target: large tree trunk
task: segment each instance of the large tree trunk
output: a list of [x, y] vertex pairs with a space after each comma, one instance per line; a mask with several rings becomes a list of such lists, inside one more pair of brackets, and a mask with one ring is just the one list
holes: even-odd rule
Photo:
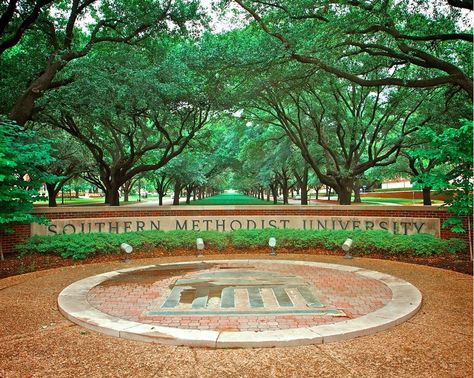
[[301, 205], [307, 205], [308, 203], [308, 189], [309, 171], [309, 167], [305, 166], [304, 170], [303, 171], [302, 182], [300, 183], [301, 191]]
[[283, 181], [281, 184], [283, 198], [283, 202], [284, 204], [288, 204], [289, 192], [288, 186], [287, 182]]
[[124, 197], [124, 201], [127, 202], [129, 201], [129, 194], [132, 187], [132, 180], [128, 180], [128, 181], [124, 183], [122, 187], [123, 189]]
[[164, 194], [162, 192], [158, 192], [159, 200], [159, 206], [163, 206], [163, 202]]
[[60, 190], [60, 188], [56, 188], [56, 183], [47, 183], [46, 186], [48, 194], [48, 206], [51, 207], [57, 207], [56, 197]]
[[278, 188], [277, 184], [271, 184], [270, 186], [271, 194], [272, 192], [273, 202], [275, 204], [277, 204], [278, 200]]
[[306, 185], [305, 187], [301, 187], [301, 205], [308, 205], [308, 189]]
[[[57, 62], [53, 63], [50, 62], [41, 76], [31, 82], [29, 86], [16, 101], [9, 115], [9, 117], [20, 125], [24, 125], [27, 121], [31, 120], [35, 107], [35, 102], [42, 94], [45, 90], [49, 89], [54, 78], [62, 64]], [[50, 56], [50, 60], [54, 59]]]
[[423, 190], [423, 205], [426, 206], [430, 206], [432, 205], [431, 196], [431, 187], [424, 187]]
[[115, 187], [116, 188], [109, 188], [107, 191], [108, 197], [106, 194], [107, 202], [110, 206], [118, 206], [120, 205], [120, 201], [119, 188]]
[[342, 205], [350, 205], [351, 203], [351, 198], [352, 190], [349, 191], [344, 189], [341, 189], [338, 193], [339, 200], [339, 204]]
[[179, 204], [181, 188], [181, 184], [178, 182], [176, 182], [174, 186], [174, 192], [173, 205], [178, 206]]
[[337, 180], [338, 181], [338, 185], [335, 189], [338, 195], [340, 205], [350, 205], [351, 203], [351, 197], [354, 186], [354, 179], [349, 178], [346, 178]]
[[361, 192], [361, 188], [360, 186], [356, 184], [354, 187], [353, 191], [354, 193], [354, 203], [361, 203], [361, 198], [360, 194]]
[[112, 206], [120, 206], [120, 189], [125, 183], [118, 175], [114, 175], [108, 176], [108, 174], [102, 171], [100, 180], [103, 186], [103, 190], [105, 191], [105, 204]]
[[167, 192], [170, 184], [171, 180], [163, 176], [162, 176], [155, 180], [155, 189], [159, 197], [159, 206], [163, 206], [163, 199]]
[[194, 187], [192, 186], [187, 186], [186, 189], [186, 204], [188, 204], [189, 205], [191, 201], [192, 193], [194, 189]]

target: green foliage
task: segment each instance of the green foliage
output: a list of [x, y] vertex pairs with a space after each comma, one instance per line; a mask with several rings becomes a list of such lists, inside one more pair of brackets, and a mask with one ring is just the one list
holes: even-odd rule
[[266, 229], [262, 230], [239, 230], [230, 234], [230, 238], [234, 247], [240, 249], [256, 247], [267, 247], [269, 238], [274, 236], [277, 240], [277, 247], [293, 249], [323, 248], [329, 250], [340, 250], [341, 246], [347, 238], [351, 238], [353, 242], [351, 253], [356, 254], [382, 253], [398, 255], [427, 256], [444, 253], [458, 253], [464, 251], [468, 245], [463, 241], [458, 239], [440, 239], [428, 234], [404, 235], [393, 235], [385, 231], [361, 231], [327, 230], [318, 231], [287, 229]]
[[22, 254], [35, 253], [40, 253], [57, 254], [64, 258], [83, 259], [99, 254], [109, 254], [120, 253], [120, 244], [125, 243], [129, 244], [137, 250], [148, 250], [151, 248], [162, 248], [166, 250], [183, 249], [189, 249], [191, 250], [196, 248], [196, 238], [200, 237], [205, 240], [206, 248], [210, 248], [214, 250], [222, 250], [227, 244], [227, 236], [223, 233], [208, 231], [209, 232], [177, 231], [164, 232], [162, 231], [146, 231], [122, 234], [105, 234], [101, 233], [83, 234], [63, 234], [51, 236], [33, 236], [23, 243], [17, 246], [17, 250]]
[[274, 236], [277, 240], [277, 248], [285, 248], [295, 250], [303, 250], [313, 248], [322, 248], [333, 251], [340, 250], [342, 244], [348, 238], [352, 238], [354, 242], [351, 252], [355, 254], [383, 253], [389, 255], [398, 255], [427, 256], [444, 253], [458, 253], [464, 251], [467, 247], [466, 242], [458, 239], [439, 239], [429, 234], [405, 235], [392, 235], [385, 231], [360, 231], [328, 230], [320, 231], [285, 229], [265, 229], [261, 230], [239, 230], [228, 233], [222, 233], [214, 231], [150, 231], [121, 234], [66, 234], [50, 236], [34, 236], [16, 247], [21, 254], [38, 253], [57, 254], [64, 258], [83, 259], [99, 254], [115, 254], [120, 253], [120, 244], [125, 242], [133, 246], [135, 250], [144, 251], [154, 248], [160, 248], [170, 251], [178, 249], [196, 250], [196, 238], [203, 238], [207, 249], [220, 251], [230, 245], [238, 249], [261, 248], [268, 248], [268, 239]]
[[33, 201], [39, 197], [38, 190], [43, 183], [55, 178], [43, 172], [42, 167], [52, 161], [49, 141], [36, 137], [36, 133], [24, 129], [11, 122], [0, 119], [0, 228], [11, 222], [37, 222], [41, 220], [29, 213], [33, 208]]
[[452, 190], [453, 196], [446, 201], [449, 210], [454, 216], [443, 223], [443, 227], [451, 227], [452, 232], [464, 232], [462, 225], [462, 219], [467, 216], [472, 216], [473, 192], [472, 170], [473, 168], [473, 146], [472, 142], [473, 128], [473, 122], [469, 120], [463, 119], [459, 128], [448, 128], [438, 134], [434, 131], [430, 129], [425, 129], [421, 132], [431, 141], [429, 147], [416, 149], [409, 154], [415, 158], [436, 160], [437, 165], [448, 167], [448, 171], [438, 171], [434, 170], [426, 172], [415, 177], [415, 182], [422, 182], [424, 186], [429, 186], [435, 190], [443, 191], [448, 189]]
[[163, 241], [162, 247], [168, 250], [171, 250], [179, 248], [190, 249], [196, 249], [196, 239], [199, 237], [203, 239], [207, 248], [222, 250], [227, 246], [227, 235], [216, 231], [208, 231], [204, 232], [198, 231], [178, 231], [173, 231], [165, 232], [165, 237]]

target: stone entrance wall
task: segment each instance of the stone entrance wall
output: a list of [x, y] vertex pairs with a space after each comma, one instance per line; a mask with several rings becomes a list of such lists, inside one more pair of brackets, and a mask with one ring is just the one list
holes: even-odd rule
[[398, 234], [429, 233], [442, 238], [454, 237], [468, 239], [468, 234], [455, 234], [441, 227], [444, 220], [448, 218], [447, 210], [436, 207], [392, 206], [362, 206], [358, 205], [344, 206], [339, 205], [327, 206], [277, 206], [161, 206], [139, 207], [129, 206], [117, 207], [95, 206], [52, 208], [37, 208], [34, 214], [47, 217], [51, 222], [48, 226], [35, 224], [29, 225], [18, 224], [13, 226], [15, 234], [2, 236], [3, 248], [6, 253], [13, 251], [15, 244], [32, 235], [49, 235], [65, 233], [112, 232], [129, 232], [158, 229], [163, 230], [206, 230], [229, 231], [238, 229], [283, 228], [295, 228], [319, 230], [323, 229], [372, 230], [381, 229]]

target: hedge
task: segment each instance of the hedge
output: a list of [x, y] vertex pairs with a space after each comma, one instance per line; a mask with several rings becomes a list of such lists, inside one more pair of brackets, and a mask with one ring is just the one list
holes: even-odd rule
[[351, 238], [353, 242], [351, 252], [355, 254], [386, 253], [394, 255], [398, 254], [418, 256], [423, 255], [427, 256], [445, 253], [458, 253], [466, 250], [468, 244], [460, 239], [441, 239], [429, 234], [401, 235], [394, 235], [386, 231], [369, 231], [323, 230], [317, 231], [291, 229], [239, 230], [230, 234], [230, 238], [235, 248], [263, 247], [267, 245], [269, 237], [274, 236], [278, 242], [278, 246], [290, 249], [303, 249], [319, 247], [329, 250], [338, 250], [347, 238]]
[[200, 237], [204, 239], [207, 249], [220, 251], [229, 246], [239, 249], [268, 248], [268, 239], [274, 236], [277, 240], [277, 247], [293, 250], [303, 250], [311, 248], [323, 248], [329, 250], [340, 250], [342, 244], [348, 238], [353, 239], [352, 253], [361, 255], [373, 253], [383, 253], [389, 255], [429, 256], [445, 253], [457, 253], [465, 251], [468, 243], [459, 239], [440, 239], [428, 234], [404, 235], [394, 235], [384, 231], [369, 231], [323, 230], [319, 231], [290, 229], [265, 229], [261, 230], [239, 230], [227, 233], [212, 231], [154, 231], [134, 232], [123, 234], [105, 234], [101, 233], [57, 235], [49, 236], [34, 236], [17, 246], [17, 250], [23, 254], [36, 253], [43, 253], [60, 255], [64, 258], [83, 259], [98, 254], [111, 254], [120, 252], [119, 245], [124, 242], [133, 246], [135, 250], [144, 251], [156, 248], [160, 248], [170, 251], [177, 249], [196, 250], [196, 238]]
[[171, 250], [179, 248], [186, 249], [196, 249], [196, 237], [202, 237], [205, 241], [206, 247], [216, 250], [222, 250], [227, 246], [228, 240], [227, 235], [217, 232], [210, 231], [205, 233], [190, 231], [171, 231], [167, 232], [154, 230], [154, 231], [133, 232], [120, 234], [90, 233], [91, 234], [64, 234], [48, 236], [35, 236], [31, 237], [16, 247], [17, 251], [22, 254], [37, 253], [44, 253], [60, 255], [64, 258], [83, 259], [98, 254], [109, 254], [120, 253], [120, 244], [125, 243], [129, 244], [137, 250], [147, 250], [155, 248], [161, 248], [167, 250]]

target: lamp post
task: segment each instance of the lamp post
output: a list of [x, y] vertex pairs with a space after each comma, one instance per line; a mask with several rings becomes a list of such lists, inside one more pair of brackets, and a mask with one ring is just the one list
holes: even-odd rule
[[128, 244], [124, 243], [123, 242], [120, 246], [121, 251], [125, 254], [125, 257], [124, 262], [127, 263], [129, 262], [129, 256], [133, 251], [133, 247]]
[[349, 238], [343, 243], [342, 247], [343, 251], [347, 252], [346, 253], [344, 257], [346, 259], [352, 259], [352, 256], [349, 251], [350, 251], [351, 247], [352, 247], [353, 241], [353, 240]]
[[272, 236], [269, 240], [268, 244], [271, 248], [271, 252], [268, 254], [271, 256], [276, 256], [277, 254], [275, 249], [276, 245], [276, 239], [273, 237]]
[[205, 247], [204, 242], [202, 238], [197, 238], [196, 241], [197, 253], [197, 257], [199, 257], [203, 256], [203, 252], [204, 248]]

